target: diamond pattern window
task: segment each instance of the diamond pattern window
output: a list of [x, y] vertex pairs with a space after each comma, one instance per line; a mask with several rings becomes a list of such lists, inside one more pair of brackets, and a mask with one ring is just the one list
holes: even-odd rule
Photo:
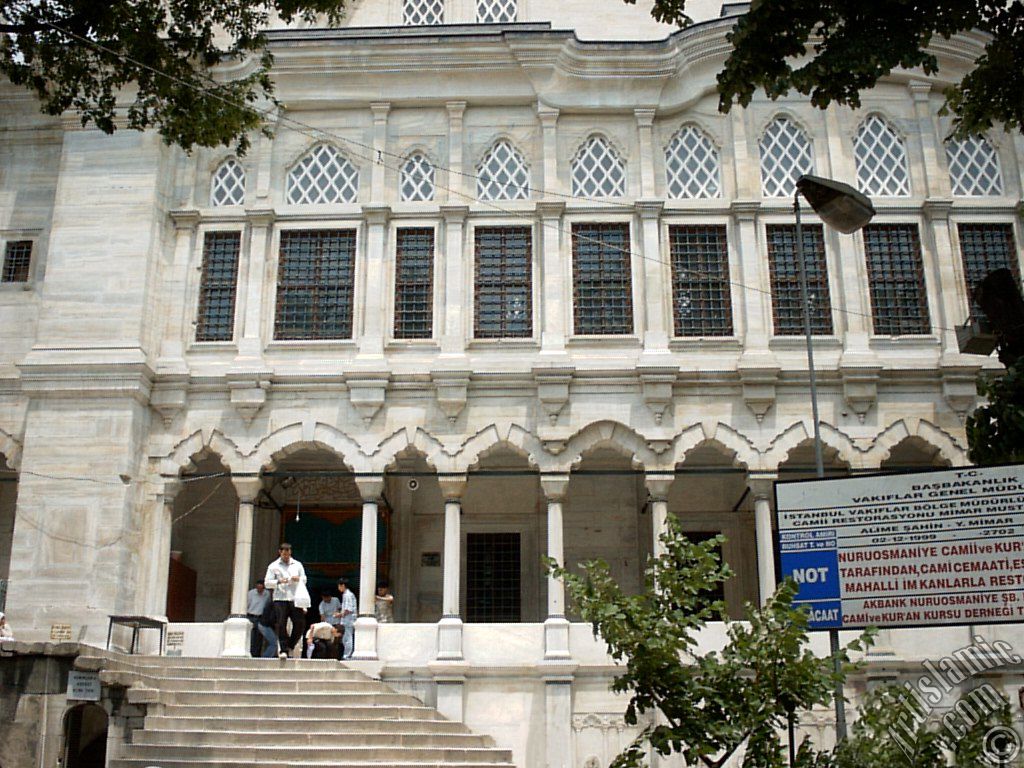
[[[796, 259], [796, 227], [792, 225], [770, 225], [766, 227], [773, 310], [774, 332], [779, 336], [804, 334], [804, 318], [799, 279], [798, 263]], [[803, 230], [803, 251], [807, 282], [812, 334], [822, 336], [833, 335], [832, 314], [822, 225], [804, 225]]]
[[721, 196], [721, 176], [719, 152], [705, 133], [694, 125], [687, 125], [674, 135], [665, 151], [668, 197], [674, 199], [717, 198]]
[[442, 24], [444, 15], [444, 0], [403, 0], [403, 24], [407, 26], [434, 25]]
[[434, 228], [403, 228], [396, 231], [395, 298], [394, 337], [400, 339], [430, 338], [432, 334], [434, 245]]
[[230, 341], [234, 334], [235, 311], [241, 232], [209, 232], [204, 235], [203, 254], [195, 337], [197, 342], [220, 341]]
[[855, 158], [859, 186], [865, 194], [873, 196], [910, 196], [910, 182], [905, 147], [903, 141], [891, 126], [879, 115], [871, 115], [861, 123], [854, 141]]
[[517, 17], [517, 0], [477, 0], [477, 23], [508, 23], [515, 22]]
[[572, 240], [574, 287], [574, 332], [580, 335], [620, 335], [633, 333], [633, 322], [629, 224], [574, 224], [572, 228]]
[[275, 340], [315, 340], [352, 338], [354, 266], [356, 230], [292, 230], [282, 232], [279, 255], [275, 328]]
[[336, 149], [329, 145], [319, 145], [313, 149], [290, 170], [287, 180], [287, 201], [292, 204], [327, 204], [356, 202], [358, 194], [358, 169]]
[[674, 334], [679, 337], [729, 336], [733, 334], [726, 226], [669, 226], [669, 244], [672, 275], [672, 287]]
[[0, 274], [0, 283], [22, 283], [29, 282], [32, 248], [32, 241], [28, 240], [21, 241], [10, 241], [5, 244], [3, 264]]
[[477, 227], [475, 231], [475, 312], [474, 337], [479, 338], [529, 338], [532, 334], [532, 233], [530, 227]]
[[930, 326], [918, 230], [916, 225], [883, 225], [867, 225], [863, 230], [873, 319], [874, 334], [881, 335], [927, 334]]
[[599, 136], [592, 136], [581, 145], [571, 163], [571, 191], [573, 196], [582, 197], [620, 197], [624, 195], [626, 177], [624, 164], [606, 139]]
[[1009, 268], [1019, 283], [1021, 278], [1019, 262], [1011, 224], [958, 224], [958, 231], [966, 285], [971, 308], [971, 314], [976, 317], [984, 316], [974, 297], [976, 285], [991, 272], [1003, 268]]
[[211, 178], [210, 206], [221, 206], [240, 205], [244, 203], [245, 191], [245, 172], [241, 164], [233, 159], [228, 159], [219, 165]]
[[783, 116], [775, 119], [768, 125], [759, 141], [762, 192], [765, 197], [779, 197], [792, 196], [795, 191], [795, 183], [801, 175], [812, 173], [814, 169], [811, 142], [802, 130], [792, 121]]
[[400, 197], [402, 201], [411, 202], [424, 202], [433, 200], [435, 192], [435, 173], [434, 168], [427, 158], [421, 153], [413, 153], [406, 161], [401, 170], [400, 177]]
[[1003, 194], [1003, 184], [998, 154], [993, 146], [982, 136], [974, 136], [961, 140], [951, 140], [946, 143], [946, 149], [952, 193], [958, 196], [997, 196]]
[[477, 167], [477, 197], [481, 200], [524, 200], [530, 197], [530, 177], [529, 170], [521, 154], [507, 140], [498, 140]]

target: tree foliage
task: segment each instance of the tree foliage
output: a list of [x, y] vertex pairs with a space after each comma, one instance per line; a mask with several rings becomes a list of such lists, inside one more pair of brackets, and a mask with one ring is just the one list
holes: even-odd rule
[[[613, 691], [630, 693], [625, 722], [635, 725], [643, 713], [658, 713], [658, 718], [613, 762], [613, 768], [627, 768], [643, 764], [647, 743], [660, 754], [680, 753], [690, 765], [719, 766], [745, 746], [744, 767], [777, 768], [788, 765], [787, 744], [778, 737], [792, 715], [830, 703], [836, 682], [844, 678], [850, 667], [850, 651], [862, 650], [871, 638], [866, 634], [838, 652], [838, 672], [833, 657], [818, 657], [808, 648], [808, 618], [805, 611], [792, 606], [796, 585], [785, 581], [762, 609], [748, 607], [745, 621], [727, 624], [728, 642], [721, 652], [704, 652], [699, 645], [699, 633], [709, 621], [725, 620], [723, 602], [707, 600], [708, 590], [732, 575], [714, 551], [722, 542], [722, 536], [698, 544], [688, 541], [676, 520], [670, 517], [668, 531], [661, 538], [665, 552], [650, 560], [645, 572], [645, 588], [640, 595], [625, 595], [603, 561], [586, 563], [581, 576], [549, 563], [555, 575], [564, 580], [569, 595], [583, 619], [593, 624], [595, 634], [604, 640], [612, 657], [626, 666], [613, 683]], [[805, 740], [800, 746], [797, 766], [821, 766], [825, 757]]]
[[[721, 111], [728, 111], [735, 102], [745, 106], [760, 87], [773, 99], [794, 90], [811, 98], [812, 103], [822, 108], [833, 102], [859, 107], [861, 93], [896, 68], [916, 69], [932, 75], [939, 71], [938, 58], [928, 47], [933, 40], [976, 29], [991, 35], [972, 71], [946, 92], [947, 106], [953, 113], [956, 133], [963, 136], [984, 131], [997, 122], [1017, 131], [1024, 127], [1024, 0], [753, 0], [748, 13], [739, 17], [728, 37], [733, 49], [718, 79]], [[652, 15], [660, 21], [687, 27], [693, 21], [686, 13], [686, 0], [654, 0]]]
[[1024, 357], [1011, 364], [1004, 376], [980, 379], [979, 392], [987, 398], [987, 404], [980, 406], [968, 418], [966, 424], [970, 460], [975, 464], [984, 465], [1024, 462]]
[[272, 105], [273, 85], [268, 71], [271, 64], [263, 31], [275, 15], [286, 22], [296, 18], [312, 19], [323, 13], [331, 23], [341, 18], [345, 0], [76, 0], [0, 0], [0, 69], [14, 84], [26, 87], [40, 98], [43, 111], [54, 116], [71, 109], [80, 115], [83, 125], [90, 123], [110, 134], [122, 118], [131, 129], [155, 127], [166, 141], [183, 147], [233, 145], [241, 153], [249, 146], [248, 134], [262, 124], [260, 105]]

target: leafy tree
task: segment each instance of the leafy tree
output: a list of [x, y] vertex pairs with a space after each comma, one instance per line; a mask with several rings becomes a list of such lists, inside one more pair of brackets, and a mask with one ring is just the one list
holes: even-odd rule
[[[920, 68], [929, 75], [939, 70], [938, 57], [927, 48], [935, 37], [948, 38], [957, 33], [978, 29], [991, 35], [970, 73], [946, 92], [947, 105], [954, 114], [956, 131], [960, 136], [981, 132], [1000, 122], [1009, 130], [1024, 128], [1024, 0], [786, 0], [753, 0], [748, 13], [739, 17], [728, 39], [734, 48], [718, 78], [721, 111], [728, 111], [734, 102], [745, 106], [760, 87], [773, 99], [793, 90], [810, 97], [815, 106], [824, 107], [833, 102], [859, 107], [861, 91], [871, 88], [894, 68]], [[652, 15], [660, 21], [686, 26], [693, 22], [686, 12], [686, 0], [654, 0]]]
[[[549, 561], [549, 569], [562, 580], [581, 617], [593, 624], [595, 634], [605, 641], [613, 658], [625, 664], [625, 670], [613, 681], [612, 690], [632, 694], [624, 718], [634, 726], [643, 712], [659, 713], [659, 717], [612, 763], [614, 768], [637, 766], [643, 762], [648, 744], [661, 755], [680, 753], [688, 764], [721, 765], [745, 745], [745, 768], [779, 768], [789, 764], [785, 742], [779, 738], [789, 719], [810, 708], [830, 704], [835, 685], [850, 669], [849, 651], [862, 650], [871, 639], [868, 633], [838, 652], [839, 672], [832, 657], [818, 658], [808, 648], [808, 613], [791, 605], [796, 589], [792, 581], [784, 582], [763, 608], [748, 607], [746, 621], [728, 623], [728, 643], [721, 652], [702, 652], [697, 637], [709, 620], [726, 620], [724, 603], [707, 599], [709, 589], [732, 575], [714, 551], [724, 541], [721, 536], [698, 543], [688, 541], [675, 518], [669, 517], [668, 531], [661, 538], [665, 553], [650, 560], [645, 571], [645, 588], [640, 595], [626, 595], [611, 575], [607, 565], [599, 561], [584, 564], [582, 574], [574, 574]], [[799, 747], [797, 766], [825, 766], [826, 757], [805, 740]]]
[[981, 378], [978, 391], [989, 400], [968, 417], [966, 424], [970, 460], [975, 464], [984, 465], [1024, 462], [1024, 357], [1008, 367], [1005, 375], [997, 378]]
[[[115, 130], [115, 117], [122, 114], [132, 129], [156, 127], [165, 141], [184, 147], [233, 145], [240, 154], [250, 145], [248, 134], [261, 125], [260, 104], [271, 106], [273, 89], [263, 31], [275, 15], [287, 22], [295, 18], [312, 19], [323, 13], [332, 24], [342, 17], [345, 0], [85, 0], [0, 0], [0, 71], [15, 84], [26, 87], [39, 97], [44, 112], [55, 116], [69, 109], [79, 112], [83, 125], [91, 123], [109, 134]], [[221, 64], [232, 64], [235, 75], [213, 70]]]

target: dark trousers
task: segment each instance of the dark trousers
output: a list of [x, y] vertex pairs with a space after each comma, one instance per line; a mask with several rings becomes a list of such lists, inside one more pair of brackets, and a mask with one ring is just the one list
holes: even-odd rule
[[[289, 654], [302, 637], [305, 629], [305, 609], [295, 607], [293, 601], [279, 601], [275, 600], [274, 604], [277, 620], [276, 627], [280, 650]], [[289, 635], [287, 627], [289, 617], [293, 626]]]
[[259, 618], [258, 614], [246, 614], [252, 624], [250, 640], [250, 656], [255, 657], [259, 657], [262, 651], [263, 639], [258, 629], [257, 623]]

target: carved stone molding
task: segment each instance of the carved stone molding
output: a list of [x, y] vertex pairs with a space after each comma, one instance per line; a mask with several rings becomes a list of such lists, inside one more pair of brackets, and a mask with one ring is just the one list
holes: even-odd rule
[[875, 365], [852, 365], [840, 364], [840, 371], [843, 387], [844, 400], [857, 415], [862, 424], [868, 412], [877, 402], [878, 383], [880, 378], [881, 366]]
[[449, 422], [453, 424], [466, 405], [468, 388], [472, 376], [469, 370], [438, 370], [431, 372], [431, 379], [435, 386], [438, 405], [445, 414]]
[[390, 376], [387, 372], [361, 372], [345, 374], [345, 382], [349, 392], [350, 402], [359, 413], [363, 420], [365, 425], [369, 426], [375, 416], [384, 404], [385, 400], [387, 387]]
[[665, 411], [672, 402], [673, 398], [673, 386], [677, 378], [679, 370], [678, 366], [638, 366], [637, 370], [641, 385], [644, 401], [653, 413], [656, 424], [661, 424]]
[[535, 367], [532, 372], [537, 385], [537, 394], [540, 405], [549, 422], [553, 426], [557, 423], [559, 415], [569, 399], [569, 390], [575, 368], [571, 366], [562, 366], [558, 367]]
[[744, 402], [753, 413], [759, 424], [776, 400], [776, 386], [779, 376], [780, 370], [778, 366], [761, 364], [745, 365], [741, 362], [737, 369], [742, 383]]

